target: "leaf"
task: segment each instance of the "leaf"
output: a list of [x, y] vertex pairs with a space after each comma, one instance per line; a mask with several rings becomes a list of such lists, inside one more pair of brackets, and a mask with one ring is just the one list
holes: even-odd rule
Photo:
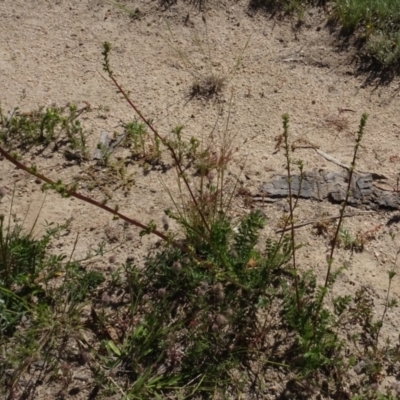
[[121, 353], [119, 349], [115, 344], [113, 341], [109, 340], [107, 343], [109, 347], [116, 355], [121, 356]]

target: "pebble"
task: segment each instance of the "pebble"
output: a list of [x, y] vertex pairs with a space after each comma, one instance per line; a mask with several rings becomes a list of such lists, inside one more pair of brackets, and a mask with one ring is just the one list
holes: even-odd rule
[[75, 374], [73, 377], [74, 379], [86, 382], [90, 379], [89, 378], [87, 375], [83, 374]]
[[354, 370], [357, 375], [359, 375], [363, 373], [367, 364], [365, 361], [361, 360], [359, 363], [354, 366]]

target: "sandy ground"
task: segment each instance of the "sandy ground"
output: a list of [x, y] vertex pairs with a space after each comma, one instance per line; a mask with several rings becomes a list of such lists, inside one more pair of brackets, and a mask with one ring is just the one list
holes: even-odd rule
[[[357, 75], [353, 49], [340, 47], [336, 34], [329, 31], [322, 10], [315, 9], [306, 13], [304, 26], [297, 30], [293, 21], [273, 19], [263, 13], [249, 9], [246, 1], [210, 1], [204, 14], [194, 6], [180, 1], [165, 9], [155, 1], [126, 1], [118, 3], [138, 12], [135, 19], [106, 1], [82, 0], [36, 1], [4, 0], [0, 2], [0, 102], [4, 113], [17, 106], [25, 112], [41, 106], [90, 103], [92, 111], [83, 121], [92, 154], [102, 131], [120, 132], [120, 122], [134, 119], [134, 113], [122, 99], [102, 69], [102, 42], [107, 41], [112, 44], [111, 62], [115, 75], [137, 105], [163, 135], [167, 134], [177, 125], [184, 125], [184, 135], [206, 141], [212, 131], [217, 136], [228, 130], [238, 147], [237, 162], [231, 168], [232, 177], [240, 174], [242, 185], [254, 193], [261, 183], [285, 172], [283, 152], [275, 149], [277, 136], [282, 133], [282, 113], [289, 113], [291, 140], [306, 140], [346, 164], [351, 162], [355, 135], [362, 112], [368, 112], [369, 118], [358, 161], [359, 170], [379, 173], [388, 177], [387, 183], [395, 187], [400, 163], [399, 150], [400, 124], [397, 120], [400, 85], [398, 80], [384, 86], [367, 84], [367, 75]], [[335, 290], [342, 293], [353, 293], [358, 287], [368, 287], [373, 292], [377, 313], [381, 312], [388, 284], [388, 271], [393, 265], [400, 242], [396, 235], [393, 242], [389, 234], [399, 234], [398, 224], [386, 225], [395, 212], [380, 212], [346, 219], [345, 226], [351, 233], [376, 231], [375, 238], [366, 243], [364, 252], [352, 254], [341, 248], [337, 254], [338, 267], [344, 260], [350, 265]], [[61, 222], [73, 216], [71, 233], [60, 240], [58, 247], [69, 253], [79, 231], [79, 240], [74, 254], [79, 257], [104, 239], [112, 249], [112, 230], [121, 235], [121, 224], [102, 211], [73, 199], [62, 199], [48, 192], [36, 227], [38, 234], [44, 221]], [[164, 209], [172, 205], [163, 185], [174, 189], [176, 180], [173, 170], [166, 172], [152, 171], [146, 176], [139, 166], [131, 165], [135, 183], [127, 193], [110, 184], [113, 204], [119, 204], [121, 211], [146, 223], [153, 218], [160, 225]], [[16, 189], [12, 212], [25, 220], [26, 226], [32, 225], [41, 206], [44, 195], [33, 179], [3, 160], [0, 164], [0, 185]], [[310, 225], [297, 230], [298, 240], [305, 245], [300, 252], [300, 266], [315, 268], [322, 278], [326, 267], [327, 239], [315, 235]], [[30, 154], [23, 157], [25, 164], [35, 163], [40, 171], [52, 178], [70, 182], [73, 177], [81, 177], [92, 162], [76, 165], [66, 163], [61, 155], [37, 156]], [[210, 71], [225, 77], [227, 83], [220, 98], [212, 100], [191, 99], [189, 95], [195, 76], [205, 77]], [[113, 251], [121, 263], [128, 256], [140, 261], [154, 238], [138, 239], [135, 228], [129, 228], [134, 235], [130, 242]], [[303, 200], [299, 202], [298, 221], [337, 214], [340, 206]], [[305, 169], [341, 170], [338, 166], [322, 158], [310, 147], [295, 150], [293, 157], [303, 160]], [[283, 200], [263, 208], [270, 221], [264, 234], [273, 233], [285, 207]], [[388, 312], [385, 333], [397, 337], [400, 317], [397, 309]], [[90, 192], [82, 179], [80, 191], [101, 200], [107, 188], [100, 185]], [[232, 210], [238, 215], [250, 209], [239, 197]], [[9, 212], [12, 197], [9, 193], [0, 203], [0, 212]], [[394, 297], [400, 295], [400, 275], [396, 275], [392, 287]], [[125, 157], [122, 148], [115, 156]], [[107, 264], [100, 259], [98, 269]]]

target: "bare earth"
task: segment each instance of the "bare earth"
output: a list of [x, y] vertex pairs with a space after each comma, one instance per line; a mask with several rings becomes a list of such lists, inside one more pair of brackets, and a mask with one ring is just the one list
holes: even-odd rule
[[[282, 133], [282, 114], [289, 113], [291, 140], [301, 144], [292, 157], [303, 160], [305, 171], [319, 170], [338, 171], [342, 168], [322, 157], [309, 145], [317, 147], [345, 164], [350, 164], [354, 147], [354, 139], [362, 113], [367, 112], [369, 116], [358, 162], [358, 170], [377, 173], [387, 177], [386, 184], [396, 188], [400, 162], [399, 147], [400, 123], [397, 119], [400, 102], [400, 83], [396, 80], [385, 86], [366, 84], [367, 76], [357, 74], [353, 48], [341, 48], [336, 34], [329, 31], [322, 9], [315, 9], [305, 14], [305, 22], [299, 30], [290, 19], [280, 20], [248, 8], [247, 1], [210, 0], [204, 14], [193, 5], [181, 1], [165, 9], [156, 1], [125, 1], [117, 3], [138, 11], [136, 20], [108, 2], [97, 0], [69, 0], [48, 1], [1, 0], [0, 5], [0, 103], [4, 113], [17, 106], [24, 111], [31, 111], [41, 106], [90, 103], [92, 111], [83, 121], [92, 155], [102, 131], [121, 132], [120, 122], [133, 120], [134, 113], [118, 93], [102, 69], [102, 45], [106, 40], [112, 44], [111, 62], [114, 73], [135, 103], [164, 136], [178, 125], [184, 125], [184, 135], [206, 140], [213, 131], [217, 135], [228, 129], [238, 147], [237, 160], [230, 169], [233, 178], [238, 176], [244, 188], [256, 195], [260, 185], [285, 172], [283, 150], [277, 151], [275, 138]], [[0, 185], [17, 191], [11, 211], [24, 219], [27, 227], [32, 225], [45, 198], [36, 229], [38, 234], [45, 221], [62, 222], [68, 218], [74, 217], [70, 233], [59, 240], [57, 251], [70, 252], [79, 231], [75, 257], [83, 257], [90, 248], [103, 240], [120, 263], [130, 256], [139, 264], [155, 238], [140, 239], [135, 228], [129, 228], [134, 235], [129, 243], [112, 250], [122, 233], [121, 222], [112, 220], [105, 212], [73, 199], [63, 199], [53, 193], [43, 194], [35, 179], [19, 171], [4, 159], [0, 164]], [[92, 163], [69, 163], [60, 155], [49, 152], [43, 155], [28, 154], [21, 160], [29, 165], [35, 163], [40, 172], [52, 178], [70, 182], [75, 175], [80, 177], [80, 191], [99, 200], [111, 193], [110, 204], [119, 204], [120, 211], [145, 223], [153, 219], [160, 226], [164, 209], [173, 205], [164, 185], [177, 195], [173, 168], [164, 174], [156, 170], [145, 175], [138, 165], [130, 165], [130, 173], [134, 173], [134, 183], [128, 191], [118, 188], [118, 182], [100, 181], [89, 192], [86, 172]], [[335, 289], [338, 293], [353, 293], [362, 286], [372, 293], [378, 315], [382, 311], [388, 285], [388, 270], [393, 267], [400, 244], [399, 224], [386, 225], [396, 212], [384, 211], [347, 218], [344, 226], [355, 236], [358, 231], [374, 233], [360, 254], [340, 249], [336, 255], [336, 267], [345, 262], [349, 265]], [[314, 268], [323, 279], [329, 243], [326, 238], [316, 235], [310, 224], [297, 230], [298, 241], [305, 245], [299, 252], [300, 266]], [[227, 78], [227, 84], [219, 98], [211, 101], [189, 97], [194, 73], [205, 77], [210, 70]], [[241, 215], [253, 207], [262, 207], [269, 219], [265, 235], [274, 233], [287, 201], [281, 200], [273, 204], [249, 203], [238, 195], [233, 208], [234, 215]], [[297, 222], [338, 214], [340, 205], [301, 199], [297, 213]], [[399, 310], [389, 310], [383, 334], [396, 338], [400, 324]], [[10, 212], [11, 198], [10, 193], [0, 201], [0, 213]], [[400, 274], [393, 279], [393, 296], [400, 296]], [[108, 253], [94, 268], [107, 268]], [[126, 150], [118, 149], [113, 156], [124, 158]], [[43, 390], [40, 399], [53, 398]], [[396, 234], [393, 242], [389, 233]]]

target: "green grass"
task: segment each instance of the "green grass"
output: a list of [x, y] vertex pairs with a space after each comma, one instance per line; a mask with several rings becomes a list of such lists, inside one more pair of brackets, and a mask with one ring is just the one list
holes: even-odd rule
[[392, 0], [336, 0], [332, 4], [335, 15], [342, 27], [344, 32], [354, 33], [359, 37], [365, 40], [364, 48], [367, 55], [377, 62], [381, 66], [385, 67], [397, 64], [400, 58], [400, 2]]

